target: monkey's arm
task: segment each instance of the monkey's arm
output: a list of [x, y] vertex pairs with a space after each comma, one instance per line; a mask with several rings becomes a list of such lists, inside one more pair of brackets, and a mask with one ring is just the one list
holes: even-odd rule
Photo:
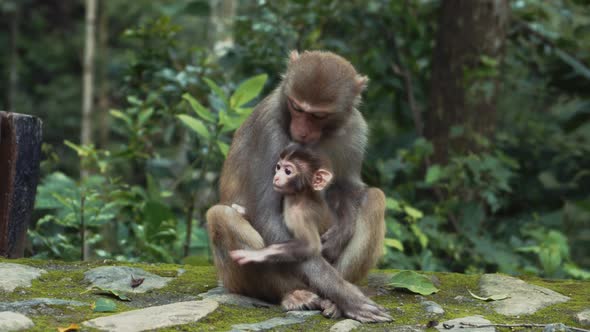
[[335, 218], [333, 219], [334, 223], [321, 237], [322, 249], [322, 254], [328, 262], [333, 263], [337, 260], [353, 236], [355, 231], [358, 211], [367, 190], [363, 186], [350, 183], [338, 183], [329, 188], [327, 195], [327, 202], [334, 212]]
[[298, 240], [292, 240], [285, 242], [271, 245], [259, 250], [235, 250], [230, 252], [230, 255], [234, 261], [241, 265], [251, 263], [274, 262], [296, 262], [303, 261], [313, 256], [320, 256], [320, 250], [319, 246], [315, 247], [304, 241]]

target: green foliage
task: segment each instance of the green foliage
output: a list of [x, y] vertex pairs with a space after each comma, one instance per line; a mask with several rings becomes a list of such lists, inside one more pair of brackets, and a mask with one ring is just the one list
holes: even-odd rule
[[[131, 260], [174, 262], [190, 252], [207, 258], [208, 244], [205, 230], [201, 227], [193, 229], [192, 225], [197, 221], [201, 223], [205, 209], [216, 200], [211, 188], [217, 179], [223, 158], [227, 154], [232, 134], [252, 111], [251, 105], [263, 89], [267, 76], [259, 75], [246, 80], [229, 95], [214, 80], [206, 78], [199, 82], [186, 73], [211, 70], [196, 64], [188, 64], [179, 70], [171, 65], [170, 54], [175, 52], [177, 45], [175, 37], [179, 29], [167, 19], [158, 19], [125, 32], [125, 37], [137, 39], [143, 45], [132, 58], [122, 89], [128, 92], [125, 108], [110, 110], [111, 120], [118, 136], [117, 143], [107, 149], [98, 149], [93, 146], [80, 146], [68, 141], [64, 143], [79, 155], [81, 169], [90, 174], [78, 181], [60, 172], [55, 172], [46, 176], [39, 187], [36, 209], [47, 213], [30, 232], [30, 237], [37, 252], [36, 256], [66, 259], [79, 259], [82, 243], [82, 236], [91, 249], [91, 257]], [[208, 98], [208, 108], [199, 99]], [[176, 159], [179, 154], [184, 157], [180, 163]], [[149, 76], [149, 86], [142, 81]], [[211, 92], [207, 92], [202, 88], [210, 88]]]
[[389, 284], [387, 285], [393, 288], [402, 288], [421, 295], [429, 295], [438, 292], [439, 290], [432, 282], [429, 278], [423, 275], [417, 273], [413, 271], [401, 271], [392, 276]]
[[[449, 142], [468, 141], [478, 152], [465, 153], [450, 143], [448, 164], [433, 163], [433, 146], [416, 131], [415, 116], [430, 112], [431, 70], [435, 40], [440, 1], [343, 1], [324, 0], [239, 2], [231, 44], [221, 58], [211, 41], [218, 8], [210, 7], [208, 1], [108, 1], [109, 54], [99, 58], [103, 72], [97, 81], [109, 83], [111, 140], [95, 146], [77, 146], [80, 97], [79, 51], [82, 47], [81, 3], [68, 6], [33, 6], [37, 1], [31, 0], [33, 10], [23, 13], [21, 29], [18, 111], [43, 117], [46, 140], [56, 148], [43, 147], [47, 157], [42, 166], [44, 176], [38, 189], [37, 214], [39, 218], [30, 233], [35, 256], [78, 260], [81, 246], [80, 229], [83, 219], [93, 257], [127, 260], [178, 261], [187, 253], [186, 262], [208, 262], [208, 239], [202, 223], [205, 210], [216, 201], [215, 186], [234, 131], [252, 111], [258, 97], [277, 84], [289, 50], [324, 49], [339, 53], [351, 61], [360, 72], [371, 78], [361, 109], [372, 131], [362, 176], [369, 185], [382, 188], [387, 196], [385, 253], [381, 267], [466, 272], [528, 273], [549, 277], [590, 279], [590, 195], [590, 78], [590, 10], [579, 0], [542, 1], [528, 0], [512, 1], [512, 19], [504, 55], [499, 58], [478, 56], [479, 67], [463, 73], [468, 102], [492, 96], [497, 107], [493, 133], [477, 133], [461, 123], [451, 129]], [[496, 77], [502, 86], [496, 97], [489, 93], [494, 87], [476, 84], [480, 78]], [[77, 181], [78, 166], [90, 176]], [[7, 90], [9, 80], [0, 80], [0, 90]], [[412, 110], [408, 96], [411, 90], [416, 104]], [[8, 33], [0, 33], [0, 41], [8, 43]], [[0, 66], [9, 69], [5, 57], [1, 57]], [[9, 19], [11, 8], [0, 14]], [[63, 39], [64, 31], [76, 37]]]

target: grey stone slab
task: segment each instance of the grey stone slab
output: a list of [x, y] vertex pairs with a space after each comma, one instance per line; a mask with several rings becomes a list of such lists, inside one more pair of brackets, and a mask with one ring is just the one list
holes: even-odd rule
[[309, 317], [320, 314], [320, 311], [290, 311], [283, 317], [277, 317], [266, 320], [261, 322], [248, 324], [238, 324], [232, 326], [232, 331], [236, 332], [239, 331], [263, 331], [271, 329], [282, 326], [297, 324], [303, 323]]
[[[145, 292], [152, 289], [157, 289], [165, 287], [173, 278], [162, 277], [148, 272], [139, 268], [123, 266], [104, 266], [85, 271], [85, 280], [89, 282], [94, 286], [98, 286], [103, 288], [126, 292], [144, 293]], [[131, 280], [132, 276], [135, 278], [144, 278], [143, 284], [135, 288], [131, 288]]]
[[263, 331], [267, 330], [281, 326], [297, 324], [303, 323], [306, 319], [301, 317], [287, 316], [285, 317], [277, 317], [266, 320], [258, 323], [246, 324], [241, 324], [233, 325], [231, 331]]
[[431, 301], [422, 301], [421, 304], [424, 308], [424, 309], [427, 313], [438, 314], [444, 314], [444, 310], [438, 303]]
[[546, 288], [529, 284], [517, 278], [498, 274], [484, 274], [480, 280], [480, 288], [483, 296], [488, 296], [500, 294], [508, 294], [509, 298], [491, 303], [492, 308], [498, 313], [508, 316], [513, 316], [533, 314], [538, 310], [553, 304], [565, 302], [571, 298]]
[[575, 320], [583, 326], [590, 326], [590, 309], [587, 309], [583, 311], [578, 313], [574, 315]]
[[494, 332], [497, 330], [493, 327], [484, 327], [480, 328], [474, 327], [468, 327], [466, 324], [484, 325], [491, 324], [491, 322], [480, 315], [473, 315], [475, 316], [470, 316], [446, 321], [438, 324], [435, 328], [439, 331], [443, 332]]
[[191, 301], [174, 303], [166, 305], [150, 307], [146, 308], [98, 318], [84, 322], [83, 325], [105, 331], [116, 331], [137, 332], [191, 323], [198, 321], [212, 312], [218, 307], [218, 302], [210, 300], [203, 300], [199, 301]]
[[243, 307], [259, 307], [268, 308], [273, 306], [272, 304], [253, 298], [237, 294], [228, 293], [223, 287], [216, 287], [204, 293], [199, 294], [202, 298], [214, 300], [220, 303], [227, 304], [235, 305]]
[[321, 311], [317, 310], [294, 310], [292, 311], [288, 311], [287, 314], [288, 317], [309, 318], [308, 317], [317, 315], [321, 314]]
[[47, 271], [32, 267], [26, 265], [10, 263], [0, 263], [0, 276], [2, 276], [0, 279], [0, 289], [8, 292], [12, 292], [15, 288], [20, 287], [30, 287], [32, 280], [37, 278]]
[[89, 304], [87, 303], [76, 301], [59, 299], [47, 298], [35, 298], [33, 299], [10, 302], [0, 302], [0, 312], [5, 311], [13, 311], [28, 315], [51, 314], [54, 312], [48, 307], [55, 306], [65, 305], [68, 306], [89, 306]]
[[355, 320], [349, 319], [345, 319], [331, 326], [330, 331], [331, 332], [346, 332], [351, 331], [357, 328], [362, 325], [361, 323]]
[[0, 312], [0, 331], [6, 332], [11, 331], [17, 331], [26, 330], [34, 327], [34, 323], [27, 316], [14, 312], [6, 311], [4, 312]]

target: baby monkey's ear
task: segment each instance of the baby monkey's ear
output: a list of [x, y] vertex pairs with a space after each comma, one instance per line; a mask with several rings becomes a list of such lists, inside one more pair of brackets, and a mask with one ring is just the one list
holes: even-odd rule
[[331, 181], [333, 176], [332, 173], [325, 169], [318, 169], [320, 170], [316, 171], [313, 177], [313, 181], [312, 185], [314, 190], [316, 191], [320, 191], [324, 189]]

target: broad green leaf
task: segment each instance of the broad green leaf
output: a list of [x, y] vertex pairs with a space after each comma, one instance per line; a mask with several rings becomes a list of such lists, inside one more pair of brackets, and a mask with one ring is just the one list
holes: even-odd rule
[[97, 300], [92, 304], [92, 308], [94, 312], [112, 312], [116, 311], [117, 307], [115, 302], [109, 299], [106, 299], [102, 298]]
[[485, 66], [492, 67], [497, 67], [499, 63], [497, 59], [490, 57], [486, 55], [482, 55], [480, 56], [480, 60]]
[[503, 300], [508, 298], [510, 297], [506, 294], [495, 294], [487, 297], [483, 297], [476, 295], [473, 293], [468, 289], [467, 289], [470, 295], [475, 298], [479, 300], [486, 301], [494, 301]]
[[150, 107], [144, 110], [142, 110], [138, 116], [138, 126], [140, 127], [144, 126], [146, 122], [150, 119], [154, 112], [154, 109]]
[[212, 137], [211, 136], [207, 128], [203, 123], [202, 121], [193, 117], [187, 115], [181, 114], [182, 115], [177, 115], [177, 116], [183, 123], [200, 136], [205, 139], [208, 140]]
[[217, 144], [220, 150], [224, 157], [227, 157], [227, 155], [229, 151], [229, 145], [221, 141], [218, 141]]
[[241, 115], [249, 115], [253, 112], [253, 108], [249, 107], [245, 107], [247, 108], [234, 108], [233, 111], [238, 114]]
[[129, 96], [128, 95], [127, 100], [130, 104], [137, 106], [140, 106], [142, 103], [141, 99], [140, 101], [136, 96]]
[[402, 242], [396, 239], [390, 238], [385, 238], [384, 241], [384, 245], [398, 250], [402, 252], [404, 251], [404, 248]]
[[429, 167], [425, 178], [425, 182], [428, 184], [433, 184], [437, 182], [440, 178], [442, 174], [442, 170], [440, 166], [435, 164]]
[[203, 78], [203, 79], [205, 82], [218, 97], [225, 103], [227, 103], [228, 98], [227, 95], [215, 82], [208, 78]]
[[388, 197], [386, 197], [386, 208], [388, 209], [396, 212], [400, 212], [402, 210], [401, 205], [398, 201], [392, 198]]
[[394, 288], [401, 288], [406, 289], [412, 292], [423, 295], [429, 295], [438, 292], [439, 290], [432, 282], [428, 277], [419, 274], [413, 271], [402, 271], [393, 275], [388, 285]]
[[247, 115], [234, 116], [230, 116], [224, 112], [220, 112], [222, 113], [219, 113], [219, 122], [222, 126], [221, 133], [224, 133], [233, 131], [240, 127], [241, 124], [246, 120], [247, 116]]
[[64, 144], [71, 148], [72, 149], [77, 152], [78, 156], [88, 156], [89, 154], [87, 149], [84, 149], [84, 147], [76, 144], [68, 140], [64, 140]]
[[428, 238], [420, 228], [417, 224], [413, 223], [410, 226], [410, 228], [416, 237], [417, 237], [422, 248], [425, 249], [428, 245]]
[[251, 78], [242, 83], [236, 90], [233, 94], [230, 99], [230, 108], [237, 108], [249, 102], [259, 95], [263, 88], [268, 76], [266, 74], [262, 74]]
[[404, 205], [403, 208], [404, 212], [414, 221], [419, 219], [423, 217], [423, 213], [419, 210], [412, 207], [408, 205]]
[[216, 122], [211, 112], [200, 103], [188, 93], [184, 93], [182, 97], [187, 101], [188, 101], [195, 113], [204, 120], [208, 122], [212, 123]]
[[119, 299], [123, 301], [131, 301], [130, 298], [118, 291], [112, 289], [108, 289], [98, 286], [93, 286], [80, 293], [81, 294], [90, 293], [88, 292], [93, 292], [96, 294], [105, 294]]
[[114, 110], [110, 110], [110, 114], [114, 117], [123, 120], [127, 125], [127, 126], [131, 128], [132, 126], [132, 122], [131, 118], [122, 112], [118, 110], [112, 109]]

